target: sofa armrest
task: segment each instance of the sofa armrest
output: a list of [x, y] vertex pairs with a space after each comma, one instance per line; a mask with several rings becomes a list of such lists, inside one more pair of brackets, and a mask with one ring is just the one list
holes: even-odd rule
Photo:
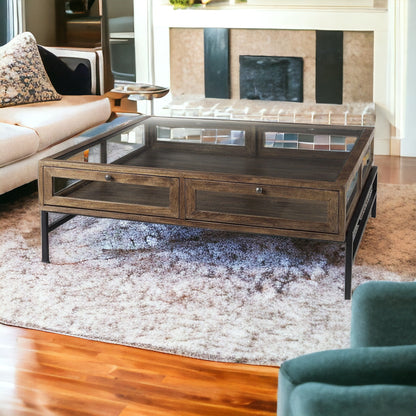
[[390, 416], [411, 416], [415, 414], [416, 392], [416, 386], [390, 385], [338, 386], [319, 383], [305, 383], [295, 389], [292, 395], [290, 406], [292, 414], [298, 416]]
[[384, 282], [378, 281], [365, 283], [359, 286], [354, 292], [352, 302], [351, 347], [407, 345], [416, 344], [416, 282]]

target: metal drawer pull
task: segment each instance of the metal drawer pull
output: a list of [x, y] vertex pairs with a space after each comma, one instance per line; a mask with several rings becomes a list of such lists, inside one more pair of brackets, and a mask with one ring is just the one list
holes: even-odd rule
[[258, 194], [262, 194], [263, 192], [263, 188], [261, 187], [256, 187], [256, 193]]
[[113, 179], [113, 178], [110, 174], [106, 174], [105, 176], [105, 180], [108, 181], [112, 181]]

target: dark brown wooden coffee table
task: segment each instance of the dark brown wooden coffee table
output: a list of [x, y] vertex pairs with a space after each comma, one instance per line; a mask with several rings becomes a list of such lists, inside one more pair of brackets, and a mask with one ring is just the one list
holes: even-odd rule
[[[49, 248], [48, 233], [74, 215], [84, 215], [210, 228], [214, 229], [344, 242], [346, 246], [345, 297], [350, 299], [352, 266], [368, 217], [376, 215], [377, 168], [373, 166], [373, 128], [291, 124], [203, 119], [171, 118], [136, 116], [117, 127], [97, 134], [82, 144], [40, 162], [39, 189], [42, 224], [42, 260], [49, 263]], [[49, 223], [49, 212], [69, 214], [57, 221]]]

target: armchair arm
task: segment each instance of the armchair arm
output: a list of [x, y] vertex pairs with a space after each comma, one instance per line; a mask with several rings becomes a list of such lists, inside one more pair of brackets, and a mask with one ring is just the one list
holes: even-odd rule
[[406, 345], [416, 344], [416, 282], [390, 282], [379, 281], [375, 282], [369, 282], [361, 285], [354, 291], [352, 303], [351, 346], [354, 347]]
[[406, 346], [357, 348], [323, 351], [301, 356], [284, 362], [279, 370], [278, 387], [278, 416], [292, 416], [289, 409], [292, 392], [299, 386], [305, 383], [314, 382], [344, 386], [385, 384], [400, 385], [411, 385], [416, 386], [416, 345]]
[[411, 416], [415, 414], [416, 392], [416, 387], [412, 386], [394, 385], [339, 386], [320, 383], [305, 383], [294, 390], [291, 399], [291, 411], [293, 415], [300, 416], [390, 416]]

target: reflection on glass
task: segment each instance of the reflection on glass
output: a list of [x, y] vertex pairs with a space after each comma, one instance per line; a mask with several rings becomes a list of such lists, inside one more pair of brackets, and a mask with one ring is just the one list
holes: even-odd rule
[[107, 4], [109, 39], [109, 43], [111, 63], [111, 70], [116, 81], [136, 82], [135, 50], [134, 27], [134, 0], [106, 0]]
[[176, 128], [160, 126], [157, 126], [157, 141], [169, 141], [189, 143], [196, 143], [220, 145], [224, 145], [245, 146], [245, 131], [241, 130], [206, 128]]
[[117, 163], [118, 160], [130, 154], [136, 150], [144, 146], [145, 140], [145, 133], [143, 125], [139, 125], [130, 130], [118, 134], [105, 141], [96, 144], [87, 149], [85, 149], [67, 158], [69, 160], [88, 163]]
[[97, 181], [59, 177], [53, 177], [53, 196], [68, 197], [83, 200], [87, 200], [92, 199], [96, 201], [119, 203], [131, 203], [161, 207], [168, 207], [170, 202], [169, 196], [170, 192], [169, 187], [137, 184], [106, 182], [108, 181]]
[[52, 188], [53, 190], [53, 196], [60, 195], [67, 189], [69, 189], [79, 183], [80, 183], [80, 180], [64, 178], [54, 177], [52, 178], [53, 182]]
[[357, 189], [359, 175], [359, 171], [357, 171], [348, 189], [347, 190], [346, 194], [347, 204], [347, 211], [348, 211], [351, 205], [351, 203], [356, 193]]
[[302, 134], [294, 133], [272, 132], [266, 132], [264, 142], [266, 148], [277, 148], [294, 149], [311, 150], [338, 151], [349, 152], [353, 147], [358, 137], [352, 136], [329, 135], [319, 134]]
[[372, 150], [370, 147], [364, 156], [362, 162], [362, 166], [363, 176], [364, 178], [367, 174], [369, 169], [371, 168], [373, 160], [372, 155]]

